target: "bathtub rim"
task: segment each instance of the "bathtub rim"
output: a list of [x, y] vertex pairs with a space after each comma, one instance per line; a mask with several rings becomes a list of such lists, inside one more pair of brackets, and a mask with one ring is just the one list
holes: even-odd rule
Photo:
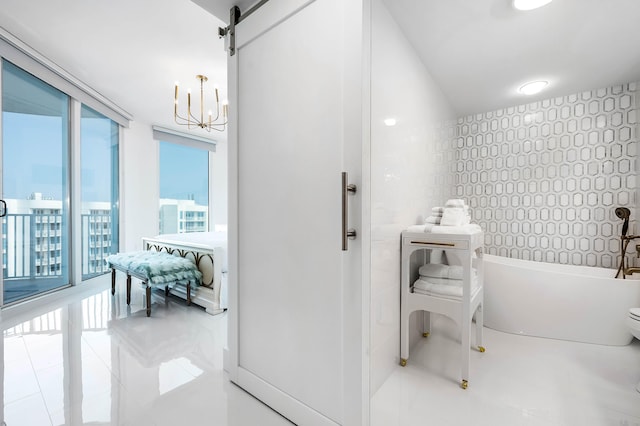
[[[484, 261], [503, 265], [531, 270], [550, 272], [566, 275], [575, 276], [582, 276], [594, 278], [610, 278], [616, 280], [620, 280], [623, 278], [615, 278], [617, 269], [592, 266], [565, 264], [526, 260], [496, 255], [486, 254], [486, 252], [483, 256]], [[640, 273], [625, 277], [629, 280], [640, 280]]]

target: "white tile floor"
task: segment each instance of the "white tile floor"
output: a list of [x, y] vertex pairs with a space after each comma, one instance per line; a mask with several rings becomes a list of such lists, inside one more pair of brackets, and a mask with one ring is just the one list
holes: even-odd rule
[[414, 425], [436, 425], [440, 426], [463, 425], [591, 426], [640, 426], [640, 393], [634, 389], [640, 379], [640, 341], [634, 339], [631, 345], [620, 347], [594, 345], [506, 334], [485, 328], [483, 346], [487, 347], [485, 353], [471, 350], [471, 369], [468, 389], [463, 390], [459, 387], [460, 367], [459, 335], [454, 322], [445, 317], [435, 315], [431, 336], [420, 341], [411, 353], [406, 367], [398, 366], [372, 399], [371, 424], [375, 426]]
[[229, 382], [222, 370], [222, 350], [226, 337], [226, 314], [211, 316], [198, 307], [186, 307], [184, 301], [170, 298], [166, 303], [161, 295], [153, 295], [152, 317], [147, 318], [144, 306], [144, 292], [134, 283], [131, 307], [127, 309], [124, 297], [124, 283], [120, 282], [114, 299], [105, 285], [97, 293], [39, 309], [37, 314], [17, 321], [6, 315], [2, 319], [4, 333], [3, 350], [4, 357], [3, 382], [4, 409], [3, 420], [8, 426], [77, 425], [185, 425], [262, 425], [273, 426], [292, 425], [288, 421], [241, 389]]
[[[3, 419], [8, 426], [73, 425], [83, 424], [152, 425], [215, 425], [268, 426], [291, 425], [288, 421], [228, 381], [222, 369], [222, 349], [226, 336], [226, 315], [210, 316], [197, 307], [186, 308], [183, 301], [154, 296], [151, 318], [146, 318], [143, 292], [134, 284], [131, 308], [126, 307], [121, 282], [114, 299], [104, 285], [92, 295], [69, 299], [38, 310], [30, 316], [3, 315]], [[640, 426], [640, 394], [633, 388], [640, 378], [640, 341], [625, 347], [607, 347], [516, 336], [485, 329], [486, 354], [473, 352], [470, 383], [467, 391], [459, 389], [456, 332], [449, 320], [440, 316], [435, 322], [432, 336], [420, 342], [405, 368], [399, 367], [372, 399], [372, 424], [378, 426], [407, 425], [605, 425]]]

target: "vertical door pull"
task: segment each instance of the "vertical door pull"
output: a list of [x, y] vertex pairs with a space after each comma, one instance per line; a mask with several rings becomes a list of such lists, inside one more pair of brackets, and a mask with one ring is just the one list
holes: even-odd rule
[[5, 200], [0, 199], [0, 203], [2, 206], [0, 213], [0, 217], [5, 217], [7, 214], [7, 206]]
[[355, 194], [357, 189], [356, 185], [348, 184], [348, 172], [342, 172], [342, 227], [341, 231], [342, 245], [342, 250], [344, 251], [348, 250], [348, 239], [356, 239], [356, 230], [348, 228], [348, 194]]

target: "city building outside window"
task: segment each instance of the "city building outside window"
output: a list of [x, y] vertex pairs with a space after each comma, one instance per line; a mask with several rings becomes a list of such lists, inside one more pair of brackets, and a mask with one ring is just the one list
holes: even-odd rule
[[164, 234], [208, 231], [209, 195], [209, 150], [196, 148], [169, 142], [160, 141], [159, 149], [160, 163], [160, 177], [159, 234]]

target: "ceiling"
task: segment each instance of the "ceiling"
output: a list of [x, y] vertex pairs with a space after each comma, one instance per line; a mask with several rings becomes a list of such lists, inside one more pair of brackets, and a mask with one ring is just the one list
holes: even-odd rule
[[[390, 10], [458, 114], [463, 115], [529, 102], [534, 98], [524, 98], [514, 90], [527, 80], [543, 78], [551, 81], [550, 88], [537, 97], [546, 98], [622, 83], [640, 80], [640, 0], [556, 0], [543, 8], [529, 12], [518, 12], [512, 9], [508, 0], [384, 0]], [[172, 118], [174, 81], [180, 81], [182, 94], [187, 87], [197, 88], [196, 74], [208, 75], [210, 91], [217, 82], [226, 98], [226, 55], [223, 42], [217, 35], [217, 28], [227, 24], [230, 6], [237, 3], [244, 13], [255, 0], [174, 0], [168, 1], [132, 0], [2, 0], [0, 11], [0, 26], [133, 115], [134, 120], [180, 130], [186, 128], [175, 125]], [[197, 135], [225, 139], [225, 134], [207, 133], [199, 129]]]
[[[418, 53], [426, 67], [440, 86], [459, 116], [488, 111], [530, 102], [534, 99], [543, 99], [640, 80], [640, 0], [556, 0], [539, 9], [523, 12], [513, 9], [509, 0], [383, 0]], [[539, 79], [549, 80], [548, 89], [533, 97], [525, 97], [516, 91], [525, 82]]]
[[258, 0], [191, 0], [222, 20], [227, 24], [229, 23], [230, 9], [235, 5], [239, 7], [242, 13], [246, 13]]
[[[179, 80], [182, 94], [186, 93], [186, 88], [199, 89], [199, 83], [195, 76], [200, 73], [209, 77], [205, 87], [211, 94], [204, 100], [213, 99], [213, 84], [220, 85], [222, 99], [226, 99], [226, 54], [223, 41], [217, 35], [218, 27], [225, 24], [189, 0], [158, 1], [154, 0], [55, 0], [2, 0], [0, 11], [0, 26], [132, 115], [136, 121], [184, 131], [185, 127], [175, 125], [173, 121], [174, 83]], [[199, 136], [222, 140], [227, 137], [223, 134], [196, 129], [191, 131]], [[182, 106], [187, 102], [183, 97]]]

